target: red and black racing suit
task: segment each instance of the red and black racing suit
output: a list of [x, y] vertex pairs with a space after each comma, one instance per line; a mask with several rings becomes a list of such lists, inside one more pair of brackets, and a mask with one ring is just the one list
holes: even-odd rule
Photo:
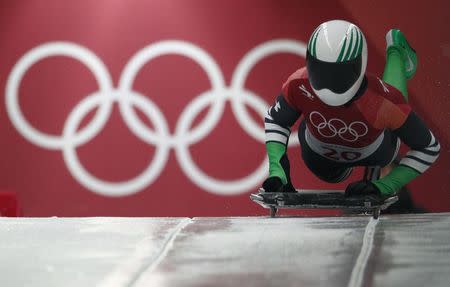
[[318, 177], [327, 182], [339, 182], [345, 179], [355, 166], [386, 166], [396, 158], [400, 144], [400, 140], [410, 148], [407, 154], [400, 160], [399, 164], [410, 168], [421, 174], [430, 167], [439, 155], [440, 145], [430, 130], [405, 101], [400, 91], [374, 76], [366, 74], [362, 85], [355, 97], [348, 103], [342, 106], [330, 106], [323, 103], [315, 94], [309, 83], [306, 67], [302, 68], [291, 75], [283, 86], [281, 95], [276, 99], [276, 103], [269, 109], [265, 119], [266, 137], [266, 143], [275, 142], [287, 145], [291, 127], [302, 114], [303, 118], [298, 132], [302, 153], [302, 157], [307, 167]]

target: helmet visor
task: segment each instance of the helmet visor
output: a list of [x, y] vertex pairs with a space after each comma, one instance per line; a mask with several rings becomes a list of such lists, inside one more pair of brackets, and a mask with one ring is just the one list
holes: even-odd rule
[[311, 85], [316, 90], [328, 89], [337, 94], [341, 94], [349, 90], [358, 79], [360, 77], [362, 65], [362, 56], [360, 55], [350, 61], [340, 62], [328, 62], [322, 61], [310, 55], [308, 50], [306, 61], [308, 73], [308, 77]]

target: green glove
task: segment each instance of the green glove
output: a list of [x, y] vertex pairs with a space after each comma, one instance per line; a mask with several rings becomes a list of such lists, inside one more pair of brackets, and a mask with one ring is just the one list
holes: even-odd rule
[[269, 160], [269, 177], [279, 177], [281, 180], [283, 184], [287, 184], [288, 180], [287, 181], [287, 176], [282, 166], [281, 165], [280, 161], [282, 157], [286, 152], [286, 146], [283, 144], [275, 142], [270, 142], [266, 143], [266, 148]]
[[373, 182], [384, 196], [389, 196], [393, 195], [401, 189], [402, 187], [410, 182], [420, 174], [413, 169], [403, 165], [399, 165], [394, 168], [389, 174], [382, 178], [374, 181]]

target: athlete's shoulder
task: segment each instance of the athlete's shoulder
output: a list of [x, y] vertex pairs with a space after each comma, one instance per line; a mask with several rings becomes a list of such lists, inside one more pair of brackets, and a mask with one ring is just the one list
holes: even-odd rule
[[379, 78], [375, 76], [366, 74], [368, 82], [368, 96], [362, 98], [362, 100], [359, 104], [360, 109], [362, 109], [367, 112], [367, 117], [370, 118], [374, 125], [379, 128], [387, 128], [394, 129], [398, 128], [403, 124], [411, 109], [411, 108], [399, 90], [383, 81]]
[[365, 74], [368, 81], [368, 88], [372, 93], [376, 95], [385, 100], [387, 100], [395, 104], [407, 104], [407, 103], [401, 92], [396, 88], [387, 83], [378, 77], [372, 74]]
[[284, 83], [282, 87], [284, 91], [285, 90], [286, 90], [292, 82], [301, 83], [305, 81], [308, 81], [308, 73], [306, 67], [303, 67], [297, 70], [289, 76], [287, 80]]
[[312, 98], [312, 92], [306, 89], [309, 86], [308, 75], [306, 67], [302, 67], [304, 68], [299, 69], [290, 75], [283, 85], [282, 88], [282, 94], [288, 103], [299, 112], [305, 108], [303, 97], [300, 97], [299, 94], [301, 92], [309, 98]]

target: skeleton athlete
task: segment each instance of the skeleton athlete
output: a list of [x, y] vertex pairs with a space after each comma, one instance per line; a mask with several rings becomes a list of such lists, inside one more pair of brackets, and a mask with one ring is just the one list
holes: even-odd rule
[[[336, 183], [345, 180], [356, 166], [383, 167], [390, 171], [384, 177], [373, 180], [362, 180], [349, 184], [346, 190], [346, 195], [371, 194], [383, 197], [391, 196], [412, 180], [427, 170], [438, 158], [440, 146], [434, 135], [408, 104], [407, 82], [415, 73], [417, 64], [416, 53], [409, 45], [401, 31], [394, 29], [389, 31], [386, 36], [387, 46], [386, 64], [382, 80], [366, 72], [367, 60], [367, 45], [364, 35], [356, 25], [342, 20], [333, 20], [321, 24], [313, 33], [309, 41], [307, 49], [306, 66], [293, 73], [283, 85], [281, 95], [277, 97], [275, 104], [269, 109], [265, 118], [266, 147], [269, 158], [269, 176], [262, 185], [266, 192], [286, 192], [295, 191], [290, 180], [289, 161], [286, 153], [291, 126], [303, 115], [298, 134], [301, 146], [302, 157], [307, 167], [319, 178], [327, 182]], [[402, 159], [398, 158], [400, 141], [407, 145], [410, 149]]]

